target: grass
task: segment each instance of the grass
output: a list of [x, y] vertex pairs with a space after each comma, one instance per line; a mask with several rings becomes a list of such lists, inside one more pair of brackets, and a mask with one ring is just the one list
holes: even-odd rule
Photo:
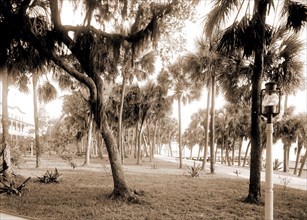
[[[248, 189], [248, 180], [224, 175], [215, 175], [207, 174], [202, 171], [199, 178], [188, 177], [188, 169], [179, 170], [177, 164], [156, 160], [153, 165], [145, 159], [144, 165], [135, 165], [135, 161], [127, 160], [124, 167], [128, 184], [132, 189], [141, 190], [145, 192], [141, 199], [146, 202], [142, 204], [130, 204], [108, 199], [113, 187], [113, 181], [107, 160], [92, 159], [92, 164], [87, 167], [81, 167], [82, 159], [75, 161], [80, 166], [73, 170], [67, 163], [54, 156], [49, 158], [43, 158], [44, 169], [34, 169], [34, 163], [33, 158], [27, 158], [27, 162], [15, 171], [26, 176], [40, 176], [45, 173], [46, 169], [54, 170], [55, 165], [62, 174], [59, 179], [59, 183], [43, 184], [32, 178], [29, 182], [22, 196], [1, 196], [1, 210], [46, 220], [57, 219], [75, 220], [128, 219], [179, 219], [258, 219], [263, 219], [265, 206], [248, 204], [242, 202], [247, 195]], [[307, 219], [307, 195], [305, 191], [278, 186], [274, 186], [274, 219]]]

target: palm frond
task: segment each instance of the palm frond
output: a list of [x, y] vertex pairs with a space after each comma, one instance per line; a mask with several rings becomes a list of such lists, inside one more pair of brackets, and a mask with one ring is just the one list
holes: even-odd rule
[[292, 2], [294, 1], [286, 0], [282, 11], [282, 15], [287, 15], [287, 22], [286, 26], [292, 28], [295, 32], [299, 32], [307, 21], [307, 6], [303, 4], [296, 2]]
[[57, 91], [56, 89], [50, 82], [46, 81], [43, 85], [38, 88], [38, 93], [39, 101], [44, 101], [42, 102], [46, 103], [50, 102], [56, 99], [57, 95]]
[[220, 26], [223, 23], [225, 23], [227, 17], [228, 18], [229, 17], [231, 12], [232, 12], [233, 7], [238, 7], [239, 3], [239, 1], [237, 0], [217, 0], [211, 11], [210, 11], [205, 20], [205, 26], [204, 31], [205, 35], [209, 37], [210, 38], [213, 34], [215, 28]]
[[20, 92], [27, 93], [29, 93], [29, 77], [25, 74], [23, 74], [19, 77], [18, 78], [15, 84], [17, 88], [18, 88]]
[[155, 59], [156, 61], [155, 52], [153, 51], [151, 51], [142, 56], [140, 60], [138, 62], [142, 69], [146, 71], [151, 74], [154, 72], [155, 68]]
[[68, 88], [72, 88], [74, 86], [73, 83], [73, 79], [67, 74], [59, 74], [57, 77], [57, 81], [60, 88], [60, 89], [64, 90]]
[[[238, 49], [242, 49], [244, 52], [243, 56], [250, 57], [257, 48], [257, 43], [250, 43], [253, 42], [260, 42], [261, 37], [258, 32], [257, 21], [256, 23], [254, 19], [250, 19], [248, 15], [244, 15], [240, 22], [235, 22], [223, 31], [221, 38], [217, 47], [217, 50], [222, 53], [231, 54]], [[266, 45], [269, 45], [272, 39], [272, 29], [269, 25], [265, 25], [265, 37], [264, 42], [265, 40]]]

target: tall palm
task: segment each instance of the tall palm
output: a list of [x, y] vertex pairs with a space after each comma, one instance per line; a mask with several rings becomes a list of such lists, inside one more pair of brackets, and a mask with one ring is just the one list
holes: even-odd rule
[[163, 86], [167, 90], [165, 91], [171, 90], [169, 91], [174, 93], [171, 95], [173, 100], [177, 100], [178, 104], [178, 118], [179, 122], [178, 131], [179, 165], [180, 170], [183, 167], [182, 162], [182, 136], [181, 131], [182, 133], [181, 112], [181, 105], [196, 99], [200, 97], [200, 92], [197, 88], [192, 86], [189, 82], [183, 68], [183, 61], [180, 57], [176, 63], [171, 65], [166, 69], [161, 71], [158, 77], [159, 84]]
[[154, 72], [155, 68], [154, 64], [155, 60], [155, 56], [153, 51], [148, 52], [143, 54], [140, 54], [139, 56], [133, 63], [128, 59], [129, 55], [129, 50], [127, 50], [125, 56], [123, 66], [122, 71], [121, 69], [122, 74], [123, 82], [122, 80], [121, 96], [121, 100], [119, 113], [118, 128], [118, 146], [121, 156], [122, 164], [123, 162], [124, 155], [123, 151], [124, 151], [122, 143], [122, 120], [124, 101], [125, 94], [127, 82], [132, 82], [136, 79], [139, 80], [143, 80], [147, 78], [148, 76]]
[[[214, 147], [215, 139], [214, 135], [215, 125], [215, 103], [216, 83], [219, 73], [219, 67], [221, 64], [221, 58], [216, 51], [216, 46], [213, 40], [210, 44], [204, 40], [197, 40], [197, 49], [196, 53], [191, 53], [186, 55], [185, 60], [186, 64], [185, 70], [190, 73], [190, 79], [195, 85], [199, 84], [202, 86], [194, 86], [200, 88], [207, 87], [207, 114], [208, 116], [210, 111], [210, 166], [211, 173], [214, 173]], [[206, 139], [205, 149], [207, 148], [209, 140], [209, 119], [207, 116], [206, 120], [206, 124], [205, 141]], [[203, 162], [203, 170], [205, 165]], [[211, 109], [210, 106], [210, 99], [211, 101]]]
[[197, 145], [199, 146], [197, 159], [199, 159], [201, 150], [204, 145], [204, 132], [203, 121], [204, 113], [203, 115], [204, 110], [199, 110], [199, 111], [191, 115], [191, 121], [187, 129], [185, 130], [183, 139], [185, 140], [187, 146], [190, 148], [191, 152], [191, 157], [192, 155], [192, 151], [194, 146]]
[[[29, 79], [31, 76], [32, 80], [33, 102], [34, 115], [35, 137], [36, 164], [36, 168], [41, 167], [41, 153], [40, 134], [40, 130], [38, 110], [38, 102], [42, 102], [47, 103], [57, 98], [57, 91], [53, 85], [48, 81], [40, 82], [40, 78], [43, 76], [48, 79], [46, 74], [42, 71], [46, 71], [42, 63], [36, 66], [35, 64], [28, 70], [31, 70], [32, 74], [23, 75], [19, 72], [14, 78], [15, 84], [21, 92], [27, 93], [29, 90], [28, 85], [29, 87]], [[15, 76], [12, 73], [11, 76]]]
[[297, 123], [297, 121], [293, 114], [294, 109], [293, 108], [291, 112], [289, 108], [285, 116], [283, 116], [282, 119], [277, 122], [274, 130], [275, 138], [277, 139], [281, 139], [284, 146], [283, 168], [283, 172], [288, 172], [289, 166], [289, 155], [291, 144], [296, 142], [297, 141], [297, 137], [296, 135], [298, 131], [297, 130], [299, 127]]
[[[220, 42], [220, 48], [221, 48], [228, 53], [231, 53], [239, 48], [242, 48], [244, 56], [253, 58], [254, 62], [252, 77], [252, 93], [251, 122], [251, 155], [250, 178], [249, 191], [246, 200], [247, 202], [258, 203], [260, 202], [260, 182], [261, 160], [261, 154], [262, 150], [261, 145], [261, 141], [259, 121], [259, 95], [261, 87], [264, 63], [265, 45], [269, 42], [270, 30], [266, 23], [266, 18], [268, 11], [273, 5], [273, 1], [259, 0], [254, 1], [254, 6], [252, 16], [247, 16], [247, 10], [245, 11], [245, 15], [240, 22], [237, 22], [238, 15], [241, 11], [243, 5], [245, 1], [240, 1], [240, 5], [237, 5], [238, 2], [229, 0], [225, 1], [217, 0], [213, 9], [208, 15], [205, 28], [206, 35], [209, 37], [214, 33], [216, 28], [220, 28], [220, 25], [231, 12], [233, 12], [235, 7], [238, 7], [237, 15], [233, 24], [225, 30]], [[284, 5], [286, 9], [283, 15], [288, 14], [287, 27], [292, 28], [296, 31], [300, 29], [306, 20], [307, 11], [304, 5], [287, 0]], [[293, 13], [295, 10], [300, 12], [297, 17]], [[247, 1], [247, 7], [251, 6], [251, 1]], [[251, 44], [251, 41], [256, 43]]]
[[307, 146], [307, 142], [305, 137], [307, 136], [307, 115], [306, 113], [304, 114], [302, 113], [296, 116], [297, 124], [297, 134], [296, 132], [297, 140], [297, 144], [298, 144], [297, 148], [296, 163], [295, 161], [294, 175], [298, 174], [297, 173], [298, 165], [300, 161], [301, 151], [303, 147], [303, 146]]
[[165, 144], [169, 146], [169, 156], [173, 157], [172, 142], [176, 140], [178, 136], [178, 122], [176, 119], [169, 116], [167, 116], [161, 120], [159, 128], [160, 132], [160, 142], [161, 144]]
[[0, 67], [1, 78], [2, 88], [2, 100], [2, 116], [1, 120], [2, 126], [2, 139], [0, 156], [2, 157], [2, 166], [3, 172], [7, 179], [10, 180], [11, 178], [12, 171], [11, 162], [11, 153], [9, 143], [9, 131], [8, 110], [8, 88], [9, 82], [7, 69], [8, 68], [4, 65]]

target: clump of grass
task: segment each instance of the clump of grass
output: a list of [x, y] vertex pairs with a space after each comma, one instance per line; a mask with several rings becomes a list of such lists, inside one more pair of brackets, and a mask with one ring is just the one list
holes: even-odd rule
[[51, 183], [56, 183], [60, 182], [58, 180], [59, 176], [61, 176], [61, 175], [58, 171], [56, 167], [54, 171], [55, 172], [49, 171], [47, 170], [43, 176], [42, 177], [38, 177], [39, 181], [46, 184]]
[[18, 195], [20, 196], [22, 192], [25, 187], [27, 182], [32, 178], [30, 177], [24, 180], [21, 176], [13, 174], [12, 172], [12, 177], [8, 178], [5, 173], [8, 167], [6, 165], [4, 162], [0, 169], [0, 194], [9, 195]]
[[22, 193], [22, 192], [26, 186], [27, 182], [32, 178], [30, 177], [29, 177], [25, 180], [22, 181], [24, 182], [18, 183], [14, 180], [15, 178], [12, 180], [8, 180], [7, 178], [3, 177], [1, 177], [0, 180], [0, 194], [9, 195], [16, 195], [20, 196]]
[[279, 170], [282, 168], [281, 164], [282, 166], [282, 162], [281, 162], [277, 159], [275, 159], [273, 163], [273, 170]]
[[195, 162], [194, 160], [194, 165], [192, 166], [187, 166], [189, 170], [188, 173], [189, 171], [189, 176], [192, 177], [199, 177], [200, 169], [201, 171], [201, 165], [200, 163], [197, 167]]

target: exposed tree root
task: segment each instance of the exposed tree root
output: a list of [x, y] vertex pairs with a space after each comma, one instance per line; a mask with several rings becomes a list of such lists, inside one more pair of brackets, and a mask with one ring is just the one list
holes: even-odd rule
[[249, 193], [248, 197], [243, 200], [243, 202], [253, 204], [259, 205], [263, 205], [263, 203], [260, 198], [257, 198], [250, 194]]
[[140, 196], [142, 196], [146, 193], [142, 190], [139, 190], [141, 191], [126, 189], [128, 190], [123, 191], [119, 191], [113, 190], [112, 194], [109, 197], [109, 199], [118, 200], [122, 200], [120, 201], [126, 202], [130, 204], [145, 204], [149, 203], [145, 201], [140, 198]]

